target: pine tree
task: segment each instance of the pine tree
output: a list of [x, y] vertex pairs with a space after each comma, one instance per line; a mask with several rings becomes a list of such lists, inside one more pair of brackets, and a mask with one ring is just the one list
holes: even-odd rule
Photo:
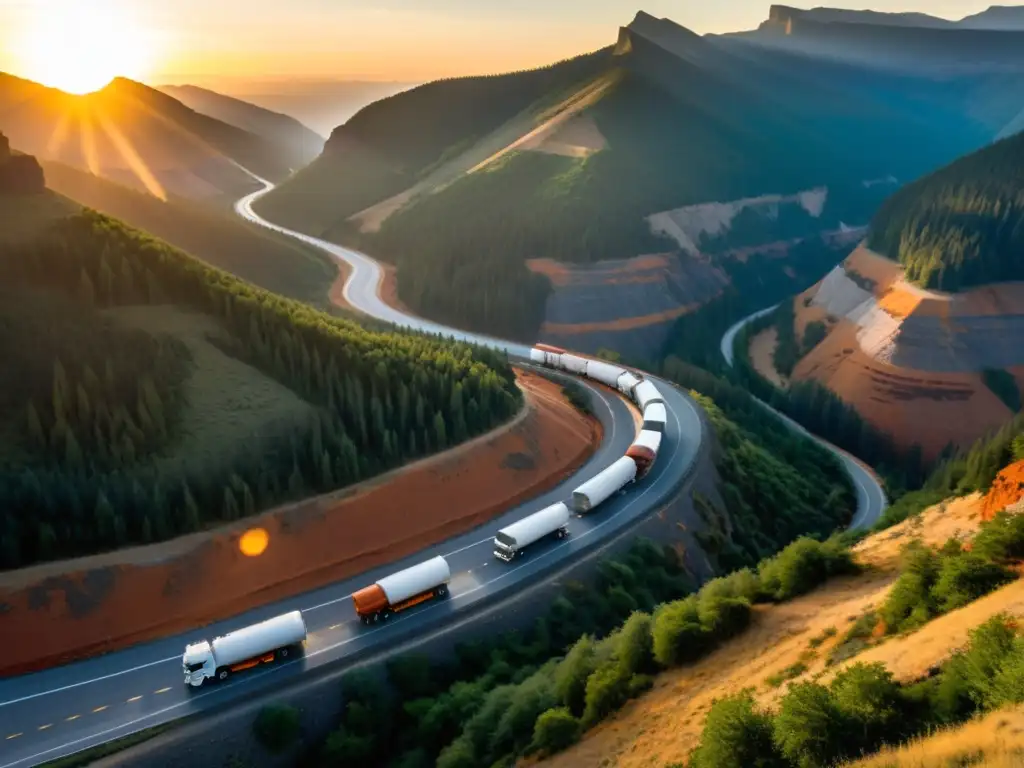
[[243, 488], [243, 513], [246, 517], [250, 517], [256, 514], [256, 503], [251, 490], [249, 486], [246, 483]]
[[321, 468], [321, 486], [324, 491], [332, 490], [335, 486], [330, 455], [324, 450], [321, 455], [321, 460], [320, 464]]
[[87, 393], [82, 383], [80, 382], [76, 385], [77, 405], [77, 422], [81, 425], [86, 426], [92, 423], [92, 410]]
[[182, 514], [183, 532], [192, 532], [198, 530], [201, 524], [201, 520], [199, 510], [186, 481], [182, 483]]
[[433, 426], [437, 451], [442, 451], [448, 446], [447, 437], [447, 431], [444, 419], [440, 412], [436, 412], [433, 421]]
[[64, 458], [65, 466], [72, 471], [78, 471], [82, 469], [84, 465], [84, 460], [82, 452], [73, 430], [69, 428], [64, 430]]
[[235, 520], [239, 518], [240, 514], [239, 506], [233, 491], [230, 487], [225, 487], [223, 494], [223, 510], [222, 514], [224, 519], [229, 520]]
[[293, 462], [293, 468], [288, 480], [288, 492], [291, 499], [300, 499], [304, 494], [304, 481], [297, 462]]

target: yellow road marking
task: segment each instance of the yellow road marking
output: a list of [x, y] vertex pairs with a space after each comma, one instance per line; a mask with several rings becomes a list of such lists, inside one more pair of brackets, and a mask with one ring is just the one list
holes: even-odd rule
[[81, 717], [78, 713], [73, 715], [66, 718], [66, 721], [72, 721], [77, 719]]
[[165, 687], [154, 692], [155, 694], [159, 694], [167, 692], [170, 690], [170, 687]]
[[6, 740], [9, 740], [17, 738], [21, 736], [23, 734], [20, 732], [6, 736]]
[[133, 697], [128, 699], [126, 703], [131, 703], [139, 700], [143, 697], [140, 695]]
[[38, 730], [42, 731], [48, 729], [52, 727], [52, 724], [46, 724], [38, 727]]
[[92, 710], [94, 714], [102, 711], [108, 708], [108, 705], [104, 705], [96, 708]]
[[334, 624], [336, 625], [331, 625], [329, 628], [329, 630], [333, 630], [338, 628], [342, 625], [338, 624]]

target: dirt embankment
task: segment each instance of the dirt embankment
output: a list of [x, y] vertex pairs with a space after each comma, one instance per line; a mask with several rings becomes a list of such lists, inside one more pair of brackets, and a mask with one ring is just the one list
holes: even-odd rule
[[999, 512], [1010, 507], [1014, 507], [1024, 500], [1024, 461], [1018, 461], [1002, 470], [994, 481], [983, 503], [982, 516], [984, 520], [990, 520]]
[[[527, 408], [509, 425], [450, 451], [342, 491], [270, 511], [251, 520], [161, 544], [0, 574], [0, 635], [5, 639], [0, 674], [18, 674], [175, 633], [337, 581], [409, 555], [428, 545], [470, 530], [513, 505], [555, 486], [591, 456], [602, 437], [600, 423], [583, 415], [565, 400], [558, 385], [529, 373], [518, 374], [526, 394]], [[262, 527], [269, 535], [269, 545], [260, 556], [243, 556], [239, 547], [240, 536], [250, 527]]]
[[827, 315], [833, 320], [827, 337], [796, 365], [792, 377], [794, 381], [818, 380], [856, 408], [867, 421], [892, 435], [900, 446], [921, 445], [926, 458], [933, 458], [950, 443], [964, 445], [1005, 423], [1013, 414], [1004, 402], [985, 384], [982, 373], [986, 369], [1004, 369], [1024, 384], [1024, 347], [1018, 342], [1024, 327], [1024, 283], [1009, 283], [987, 286], [959, 294], [945, 294], [922, 289], [905, 282], [901, 266], [860, 246], [824, 279], [796, 299], [796, 331], [801, 335], [808, 323]]
[[774, 354], [778, 344], [778, 331], [773, 327], [769, 327], [759, 333], [749, 342], [749, 357], [752, 365], [759, 374], [780, 389], [788, 388], [788, 382], [776, 368], [774, 362]]
[[581, 742], [567, 751], [539, 764], [549, 768], [604, 765], [608, 768], [645, 768], [652, 765], [685, 764], [691, 750], [698, 745], [706, 716], [714, 701], [753, 686], [759, 705], [773, 709], [787, 689], [786, 683], [772, 688], [767, 679], [800, 662], [808, 668], [794, 680], [806, 682], [821, 674], [824, 684], [845, 665], [859, 660], [884, 662], [901, 681], [916, 680], [966, 642], [968, 630], [1001, 611], [1024, 617], [1024, 580], [1018, 580], [972, 604], [934, 620], [914, 634], [890, 638], [844, 662], [826, 668], [826, 659], [856, 620], [882, 604], [897, 574], [900, 549], [916, 536], [931, 546], [940, 546], [950, 537], [966, 539], [974, 535], [981, 521], [984, 496], [976, 494], [932, 507], [920, 516], [866, 539], [855, 548], [857, 559], [870, 567], [861, 575], [834, 580], [809, 595], [775, 606], [756, 606], [750, 629], [697, 663], [658, 675], [652, 690], [585, 735]]

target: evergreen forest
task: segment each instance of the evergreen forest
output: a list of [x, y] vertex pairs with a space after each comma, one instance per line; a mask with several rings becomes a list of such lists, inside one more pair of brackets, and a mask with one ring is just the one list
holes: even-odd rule
[[[334, 490], [466, 440], [512, 417], [522, 401], [506, 358], [498, 353], [423, 335], [376, 332], [256, 288], [101, 214], [88, 210], [55, 222], [32, 243], [5, 245], [0, 264], [4, 314], [0, 340], [6, 352], [0, 413], [5, 428], [0, 445], [0, 567], [6, 568], [165, 539], [312, 494]], [[210, 324], [205, 341], [222, 356], [267, 379], [299, 404], [290, 423], [238, 443], [217, 446], [216, 459], [200, 464], [177, 452], [195, 426], [189, 395], [205, 374], [186, 345], [172, 335], [147, 333], [128, 321], [139, 308], [160, 312], [169, 307]]]
[[869, 243], [872, 248], [904, 265], [908, 278], [928, 288], [956, 291], [988, 283], [1024, 279], [1024, 132], [994, 143], [900, 189], [882, 205], [872, 221]]

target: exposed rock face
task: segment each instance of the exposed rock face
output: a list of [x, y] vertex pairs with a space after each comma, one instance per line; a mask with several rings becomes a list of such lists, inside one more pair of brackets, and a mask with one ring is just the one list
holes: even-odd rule
[[994, 284], [954, 295], [924, 290], [905, 282], [900, 266], [861, 247], [795, 301], [798, 334], [810, 320], [826, 314], [835, 321], [827, 337], [795, 366], [794, 380], [819, 380], [860, 411], [862, 416], [879, 428], [891, 433], [901, 445], [921, 444], [927, 458], [933, 457], [950, 443], [964, 445], [1006, 422], [1012, 415], [1009, 408], [985, 382], [984, 370], [1003, 370], [1015, 378], [1019, 389], [1024, 383], [1024, 283]]
[[675, 319], [697, 308], [719, 294], [728, 283], [727, 275], [706, 260], [674, 254], [660, 254], [585, 265], [569, 265], [547, 260], [532, 260], [529, 268], [550, 277], [553, 289], [546, 306], [546, 320], [539, 335], [542, 341], [592, 353], [603, 347], [618, 350], [633, 358], [655, 358], [662, 348]]

